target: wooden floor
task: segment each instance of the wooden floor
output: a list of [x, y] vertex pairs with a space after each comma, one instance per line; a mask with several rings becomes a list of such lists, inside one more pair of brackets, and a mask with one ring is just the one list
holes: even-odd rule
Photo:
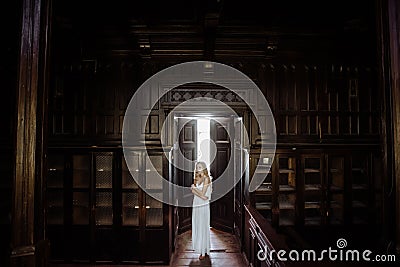
[[[233, 267], [243, 267], [247, 266], [240, 250], [239, 243], [234, 235], [211, 228], [211, 249], [210, 254], [205, 259], [201, 260], [198, 259], [199, 255], [192, 250], [191, 231], [188, 231], [178, 236], [177, 245], [176, 249], [172, 257], [170, 265], [156, 265], [157, 267], [182, 266], [203, 266], [226, 267], [224, 266]], [[80, 267], [78, 266], [88, 267], [92, 265], [67, 264], [49, 265], [52, 267]], [[100, 267], [111, 266], [109, 265], [99, 265], [97, 264], [92, 266]], [[130, 265], [121, 265], [121, 267], [127, 267]], [[137, 267], [142, 265], [133, 265]], [[111, 265], [115, 267], [119, 265]], [[148, 264], [146, 267], [150, 267]]]
[[234, 235], [220, 231], [211, 228], [211, 248], [210, 255], [202, 260], [198, 259], [199, 254], [195, 253], [192, 249], [191, 231], [188, 231], [182, 234], [178, 237], [178, 244], [170, 266], [220, 266], [241, 267], [247, 266], [240, 250], [239, 244]]

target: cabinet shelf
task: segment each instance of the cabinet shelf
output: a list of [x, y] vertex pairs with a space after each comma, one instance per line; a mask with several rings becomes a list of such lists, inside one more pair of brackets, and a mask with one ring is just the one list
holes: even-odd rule
[[279, 225], [282, 226], [290, 226], [294, 225], [294, 219], [288, 218], [281, 218], [280, 216], [279, 221]]
[[279, 169], [279, 173], [283, 174], [287, 173], [285, 174], [294, 174], [295, 172], [295, 170], [291, 169]]
[[290, 192], [288, 193], [296, 192], [296, 191], [295, 187], [288, 185], [280, 185], [279, 188], [279, 192]]
[[259, 170], [255, 171], [255, 174], [259, 174], [266, 175], [271, 173], [271, 171], [269, 170]]
[[367, 208], [368, 206], [367, 204], [361, 201], [355, 200], [353, 201], [352, 202], [352, 207], [355, 208]]
[[259, 210], [271, 210], [272, 208], [272, 203], [270, 203], [266, 202], [266, 203], [265, 203], [260, 202], [256, 203], [256, 209]]
[[343, 208], [343, 203], [342, 203], [335, 201], [330, 201], [330, 208], [335, 209], [339, 209]]
[[279, 209], [284, 210], [293, 210], [295, 209], [295, 205], [291, 203], [286, 203], [280, 202], [279, 205]]
[[304, 173], [320, 173], [320, 169], [318, 169], [306, 168], [305, 170], [304, 168]]
[[306, 184], [305, 187], [305, 191], [317, 191], [321, 190], [321, 185], [315, 184]]
[[320, 225], [321, 223], [321, 218], [319, 217], [309, 217], [305, 218], [305, 222], [304, 220], [305, 225]]
[[305, 202], [305, 206], [304, 204], [305, 209], [320, 209], [320, 202]]
[[353, 184], [352, 187], [353, 190], [368, 190], [368, 185], [366, 184]]
[[259, 167], [265, 168], [269, 168], [273, 165], [269, 164], [258, 164]]
[[256, 193], [259, 194], [257, 193], [264, 194], [272, 194], [272, 187], [261, 187], [257, 189]]

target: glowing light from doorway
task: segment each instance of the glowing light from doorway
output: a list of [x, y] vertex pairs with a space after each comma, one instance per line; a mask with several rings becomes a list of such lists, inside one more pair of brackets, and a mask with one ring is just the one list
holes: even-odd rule
[[201, 118], [197, 119], [197, 153], [198, 153], [197, 157], [198, 161], [204, 161], [208, 167], [209, 165], [210, 167], [210, 120], [207, 118]]

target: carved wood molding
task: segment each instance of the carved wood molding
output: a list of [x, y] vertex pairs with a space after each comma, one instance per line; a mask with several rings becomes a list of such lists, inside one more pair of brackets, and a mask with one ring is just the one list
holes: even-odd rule
[[225, 103], [240, 105], [245, 105], [244, 101], [237, 95], [231, 91], [227, 89], [214, 89], [216, 90], [210, 89], [189, 89], [183, 88], [181, 89], [173, 89], [166, 94], [163, 99], [163, 104], [179, 104], [185, 101], [197, 98], [203, 97], [215, 99]]

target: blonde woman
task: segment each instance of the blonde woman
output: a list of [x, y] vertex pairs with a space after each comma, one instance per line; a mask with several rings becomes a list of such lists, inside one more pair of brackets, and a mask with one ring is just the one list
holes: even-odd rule
[[194, 174], [194, 183], [191, 187], [192, 193], [194, 194], [192, 216], [192, 247], [195, 252], [200, 254], [199, 258], [200, 260], [204, 259], [206, 255], [210, 253], [210, 248], [211, 244], [210, 239], [210, 209], [209, 202], [211, 197], [212, 187], [212, 179], [207, 170], [205, 162], [197, 162], [195, 167]]

